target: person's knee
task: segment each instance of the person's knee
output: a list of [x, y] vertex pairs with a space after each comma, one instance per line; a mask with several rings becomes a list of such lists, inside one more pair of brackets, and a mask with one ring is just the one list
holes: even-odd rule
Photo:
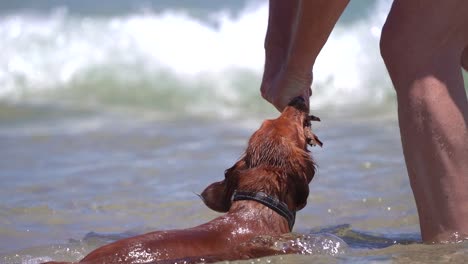
[[[420, 30], [416, 27], [411, 28], [394, 19], [385, 23], [382, 32], [380, 42], [380, 52], [392, 80], [397, 93], [402, 89], [406, 90], [409, 84], [416, 80], [419, 80], [430, 72], [436, 70], [432, 67], [438, 65], [437, 60], [442, 60], [445, 62], [449, 60], [453, 57], [453, 52], [449, 45], [439, 42], [443, 40], [443, 36], [438, 36], [435, 32], [429, 39], [425, 34], [420, 34]], [[421, 80], [424, 83], [432, 80]], [[428, 87], [423, 84], [422, 87]]]
[[405, 79], [405, 72], [408, 72], [412, 66], [408, 53], [409, 50], [414, 50], [413, 43], [411, 43], [410, 38], [407, 38], [405, 31], [400, 29], [398, 24], [387, 21], [382, 30], [380, 41], [380, 53], [385, 65], [394, 85], [394, 89], [398, 92], [401, 86], [402, 79]]
[[393, 32], [387, 28], [386, 23], [382, 29], [379, 46], [380, 46], [380, 52], [381, 56], [385, 63], [391, 59], [393, 57], [392, 54], [395, 54], [395, 45], [392, 45], [391, 38], [391, 34], [392, 36]]
[[432, 63], [441, 59], [454, 58], [460, 55], [460, 59], [455, 62], [468, 71], [468, 46], [465, 47], [461, 54], [460, 46], [466, 45], [465, 38], [459, 37], [464, 34], [452, 34], [454, 27], [449, 27], [445, 30], [439, 28], [428, 31], [423, 25], [416, 23], [404, 23], [395, 15], [388, 18], [382, 29], [380, 41], [380, 52], [383, 59], [392, 79], [395, 75], [405, 75], [410, 71], [421, 69]]
[[387, 22], [383, 27], [381, 36], [380, 41], [380, 53], [384, 61], [387, 68], [391, 74], [394, 69], [402, 67], [406, 67], [407, 63], [405, 63], [407, 57], [403, 55], [406, 49], [411, 48], [407, 46], [412, 44], [405, 38], [404, 34], [395, 23]]

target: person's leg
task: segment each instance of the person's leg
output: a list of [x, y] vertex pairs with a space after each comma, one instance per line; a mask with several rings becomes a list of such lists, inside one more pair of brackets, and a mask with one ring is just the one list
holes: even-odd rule
[[381, 41], [381, 52], [397, 94], [399, 123], [405, 159], [418, 211], [423, 242], [437, 242], [461, 240], [468, 237], [468, 103], [460, 67], [460, 62], [463, 51], [468, 43], [468, 15], [468, 1], [462, 0], [455, 1], [423, 0], [395, 0], [382, 32]]
[[467, 71], [468, 71], [468, 45], [464, 50], [462, 54], [461, 60], [461, 64], [463, 68]]
[[[312, 81], [312, 69], [316, 58], [329, 36], [336, 22], [350, 0], [303, 0], [298, 2], [297, 10], [294, 18], [287, 17], [281, 18], [281, 11], [277, 9], [277, 13], [272, 13], [270, 5], [270, 17], [267, 38], [267, 43], [269, 38], [287, 38], [288, 48], [287, 56], [284, 56], [284, 50], [280, 48], [281, 59], [276, 59], [269, 50], [268, 45], [266, 45], [266, 59], [265, 72], [261, 87], [261, 92], [263, 97], [281, 111], [289, 102], [293, 97], [302, 96], [308, 101], [311, 94], [310, 86]], [[279, 27], [278, 24], [289, 22], [288, 26]], [[279, 30], [273, 31], [269, 30], [276, 24]], [[275, 69], [275, 73], [271, 75], [270, 68]], [[292, 14], [293, 12], [286, 9], [285, 13]], [[275, 67], [269, 67], [276, 62]], [[276, 1], [270, 1], [271, 4]], [[293, 27], [289, 27], [292, 23]]]

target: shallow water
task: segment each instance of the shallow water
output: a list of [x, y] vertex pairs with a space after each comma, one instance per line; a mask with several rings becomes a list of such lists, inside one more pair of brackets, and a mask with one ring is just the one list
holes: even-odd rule
[[[191, 227], [205, 222], [219, 215], [207, 209], [196, 195], [211, 183], [222, 179], [224, 170], [232, 165], [242, 153], [249, 137], [260, 125], [263, 119], [278, 116], [273, 108], [261, 99], [258, 91], [263, 65], [263, 42], [268, 14], [267, 1], [219, 1], [207, 0], [191, 1], [141, 0], [123, 1], [62, 1], [45, 1], [36, 2], [6, 1], [0, 3], [0, 42], [3, 51], [0, 62], [0, 263], [37, 263], [50, 259], [77, 261], [95, 248], [118, 239], [155, 230]], [[279, 239], [263, 238], [280, 247], [299, 247], [306, 254], [271, 257], [239, 263], [441, 263], [467, 263], [468, 244], [422, 245], [420, 239], [417, 214], [404, 163], [396, 117], [395, 96], [379, 53], [378, 40], [391, 0], [351, 1], [317, 60], [314, 70], [312, 113], [322, 118], [322, 123], [314, 123], [314, 130], [325, 146], [310, 149], [318, 164], [318, 172], [311, 184], [308, 205], [298, 213], [294, 233]]]
[[[0, 164], [3, 189], [0, 195], [0, 263], [36, 263], [40, 260], [55, 259], [78, 260], [96, 247], [117, 239], [154, 230], [191, 227], [208, 221], [218, 215], [206, 208], [195, 194], [201, 192], [208, 184], [222, 179], [224, 170], [233, 164], [241, 154], [251, 133], [259, 127], [262, 118], [236, 119], [224, 119], [200, 117], [182, 118], [117, 111], [96, 111], [42, 106], [3, 104], [2, 108], [16, 118], [1, 117], [0, 122]], [[315, 123], [314, 130], [324, 143], [324, 148], [310, 148], [320, 168], [310, 185], [311, 189], [307, 207], [299, 212], [294, 230], [299, 236], [312, 234], [309, 239], [301, 242], [309, 256], [285, 256], [260, 259], [259, 263], [280, 262], [308, 263], [313, 262], [425, 262], [429, 260], [466, 260], [467, 244], [428, 246], [420, 244], [417, 215], [402, 156], [397, 124], [394, 117], [366, 117], [350, 119], [346, 116], [328, 116], [319, 112], [323, 122]], [[342, 243], [337, 254], [326, 250], [322, 244], [335, 235]]]

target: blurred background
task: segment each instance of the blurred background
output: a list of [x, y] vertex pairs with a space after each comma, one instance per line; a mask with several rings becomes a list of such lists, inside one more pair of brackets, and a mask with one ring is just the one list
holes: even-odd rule
[[[147, 109], [162, 112], [174, 112], [201, 115], [211, 115], [227, 117], [271, 112], [272, 108], [260, 98], [258, 89], [263, 67], [264, 57], [263, 44], [268, 15], [268, 1], [161, 1], [71, 1], [42, 1], [1, 1], [0, 7], [2, 18], [0, 26], [1, 42], [3, 50], [0, 60], [0, 95], [3, 102], [58, 104], [76, 107], [113, 107]], [[378, 50], [380, 30], [389, 7], [389, 1], [361, 1], [351, 4], [343, 16], [318, 61], [315, 72], [314, 94], [312, 107], [331, 109], [341, 111], [340, 106], [387, 106], [393, 97], [393, 92]]]
[[[264, 0], [181, 0], [105, 0], [101, 1], [81, 0], [6, 1], [0, 0], [0, 181], [3, 188], [0, 192], [0, 263], [33, 263], [53, 259], [78, 260], [95, 247], [122, 237], [157, 229], [184, 228], [206, 222], [217, 215], [206, 208], [196, 196], [207, 184], [223, 179], [223, 171], [234, 163], [241, 154], [251, 133], [259, 127], [263, 119], [277, 117], [277, 111], [261, 98], [259, 90], [264, 60], [263, 44], [268, 18], [268, 2]], [[319, 171], [312, 183], [308, 206], [299, 213], [295, 229], [299, 233], [325, 233], [335, 235], [346, 241], [352, 250], [339, 258], [326, 251], [330, 261], [346, 260], [367, 262], [426, 258], [431, 260], [466, 253], [466, 246], [441, 248], [438, 252], [421, 245], [378, 251], [381, 247], [419, 242], [418, 219], [403, 160], [396, 114], [395, 94], [379, 52], [380, 31], [392, 2], [385, 0], [351, 1], [315, 64], [311, 112], [322, 118], [322, 122], [314, 125], [314, 131], [324, 143], [324, 149], [313, 148], [312, 152], [319, 165]], [[289, 259], [295, 262], [311, 263], [312, 257], [304, 259]]]

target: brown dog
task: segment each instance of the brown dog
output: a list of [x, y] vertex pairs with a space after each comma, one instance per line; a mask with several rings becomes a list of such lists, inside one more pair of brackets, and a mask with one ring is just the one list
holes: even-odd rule
[[211, 262], [215, 261], [245, 259], [283, 253], [269, 248], [253, 247], [248, 242], [259, 235], [277, 236], [291, 231], [294, 223], [295, 213], [306, 205], [309, 189], [308, 185], [315, 173], [315, 164], [307, 149], [307, 145], [322, 144], [310, 130], [310, 120], [320, 120], [313, 116], [308, 116], [308, 111], [303, 98], [295, 98], [277, 119], [264, 121], [261, 127], [251, 137], [245, 153], [234, 166], [226, 170], [224, 180], [210, 185], [202, 192], [201, 197], [206, 205], [215, 211], [227, 213], [207, 223], [189, 229], [153, 232], [117, 241], [97, 249], [86, 256], [80, 263], [142, 263]]

